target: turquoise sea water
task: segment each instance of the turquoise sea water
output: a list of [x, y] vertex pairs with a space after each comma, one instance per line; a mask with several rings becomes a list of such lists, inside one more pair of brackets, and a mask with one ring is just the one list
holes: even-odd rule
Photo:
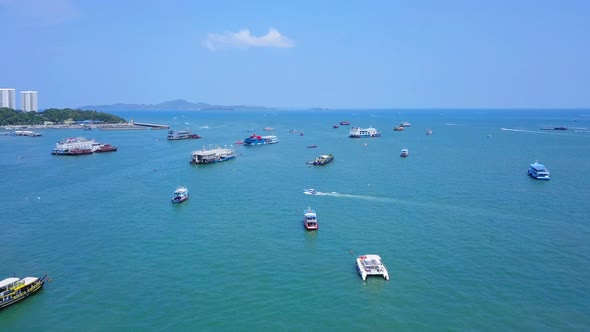
[[[204, 138], [199, 140], [165, 141], [166, 131], [95, 131], [45, 129], [39, 138], [0, 136], [1, 216], [0, 277], [48, 274], [52, 279], [39, 294], [0, 312], [2, 331], [261, 330], [320, 330], [339, 331], [380, 330], [581, 331], [590, 327], [590, 176], [590, 114], [589, 110], [549, 111], [460, 111], [448, 110], [394, 111], [344, 110], [336, 111], [181, 112], [177, 111], [146, 112], [124, 111], [113, 113], [138, 121], [170, 124], [175, 130], [189, 127]], [[240, 157], [228, 162], [199, 166], [189, 166], [190, 152], [208, 144], [228, 145], [249, 135], [248, 129], [264, 135], [263, 127], [273, 127], [280, 143], [266, 146], [236, 147]], [[80, 135], [120, 147], [117, 152], [73, 157], [49, 155], [57, 140]], [[380, 254], [392, 279], [371, 278], [364, 282], [355, 271], [355, 257], [361, 254]], [[382, 138], [347, 139], [349, 127], [331, 128], [343, 119], [363, 128], [371, 125], [383, 132]], [[526, 175], [528, 164], [537, 160], [549, 168], [552, 178], [550, 182], [535, 181]], [[309, 206], [318, 212], [319, 231], [307, 233], [302, 225], [303, 210]], [[172, 193], [180, 184], [188, 187], [192, 198], [179, 206], [170, 204]], [[311, 167], [304, 163], [323, 153], [333, 153], [336, 161], [324, 167]], [[393, 127], [405, 120], [413, 125], [402, 132], [393, 132]], [[568, 131], [540, 131], [544, 126], [568, 126]], [[303, 195], [303, 188], [315, 188], [325, 195]], [[410, 150], [409, 158], [398, 157], [402, 147]], [[292, 128], [304, 132], [304, 136], [288, 133]], [[318, 149], [306, 149], [308, 144], [318, 144]]]

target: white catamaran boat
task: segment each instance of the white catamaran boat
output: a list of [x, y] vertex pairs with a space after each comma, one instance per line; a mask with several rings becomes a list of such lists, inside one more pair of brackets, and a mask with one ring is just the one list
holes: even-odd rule
[[376, 255], [361, 255], [356, 260], [356, 266], [359, 273], [363, 280], [366, 280], [368, 276], [383, 276], [384, 280], [389, 280], [388, 272], [386, 268], [382, 262], [380, 256]]
[[528, 174], [530, 176], [535, 179], [540, 180], [550, 180], [550, 173], [548, 169], [542, 164], [536, 162], [529, 165]]

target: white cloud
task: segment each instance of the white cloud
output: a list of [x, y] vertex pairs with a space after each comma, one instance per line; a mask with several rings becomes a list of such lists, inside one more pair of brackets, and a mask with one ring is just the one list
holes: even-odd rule
[[224, 48], [229, 48], [236, 47], [240, 48], [257, 47], [289, 48], [294, 47], [294, 42], [282, 34], [275, 28], [270, 28], [266, 35], [259, 36], [252, 35], [250, 31], [246, 29], [241, 30], [238, 32], [227, 32], [223, 34], [209, 33], [203, 42], [203, 46], [212, 51]]

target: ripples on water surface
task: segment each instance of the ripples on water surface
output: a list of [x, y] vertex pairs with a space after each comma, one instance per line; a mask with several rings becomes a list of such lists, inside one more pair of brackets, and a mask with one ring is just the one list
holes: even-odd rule
[[[3, 239], [0, 243], [2, 277], [49, 274], [53, 279], [41, 293], [0, 313], [0, 321], [6, 330], [350, 330], [585, 330], [590, 324], [590, 287], [588, 205], [589, 191], [590, 137], [586, 131], [540, 132], [539, 127], [574, 124], [581, 129], [590, 127], [588, 111], [462, 112], [443, 111], [220, 112], [120, 112], [125, 118], [168, 124], [179, 130], [189, 125], [204, 139], [168, 142], [165, 131], [112, 131], [42, 130], [42, 138], [0, 136], [0, 165]], [[215, 165], [189, 166], [190, 152], [209, 144], [229, 144], [250, 135], [249, 130], [261, 131], [272, 126], [281, 143], [267, 146], [238, 147], [239, 158]], [[48, 154], [58, 139], [82, 135], [119, 146], [118, 152], [75, 157], [59, 157]], [[374, 277], [363, 283], [353, 267], [356, 255], [379, 253], [390, 270], [390, 282]], [[383, 138], [348, 139], [348, 126], [332, 129], [341, 119], [362, 127], [374, 126], [383, 132]], [[552, 171], [551, 182], [534, 181], [526, 176], [526, 167], [537, 159]], [[303, 210], [310, 206], [318, 212], [320, 230], [306, 233], [302, 225]], [[170, 205], [171, 192], [182, 184], [191, 190], [191, 199], [180, 205]], [[304, 163], [322, 153], [333, 153], [336, 161], [324, 167], [311, 167]], [[402, 133], [391, 130], [403, 120], [413, 124]], [[321, 195], [303, 195], [302, 188], [316, 188]], [[409, 158], [398, 157], [402, 147], [410, 150]], [[288, 133], [292, 128], [304, 132], [304, 136]], [[428, 127], [434, 135], [424, 135]], [[305, 148], [317, 143], [318, 149]]]

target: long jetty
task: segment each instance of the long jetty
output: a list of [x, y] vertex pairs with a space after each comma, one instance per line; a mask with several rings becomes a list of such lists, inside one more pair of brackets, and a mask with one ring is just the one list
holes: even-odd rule
[[129, 122], [133, 125], [138, 126], [149, 127], [159, 129], [169, 129], [170, 125], [160, 124], [145, 123], [139, 122], [135, 122], [132, 120]]

